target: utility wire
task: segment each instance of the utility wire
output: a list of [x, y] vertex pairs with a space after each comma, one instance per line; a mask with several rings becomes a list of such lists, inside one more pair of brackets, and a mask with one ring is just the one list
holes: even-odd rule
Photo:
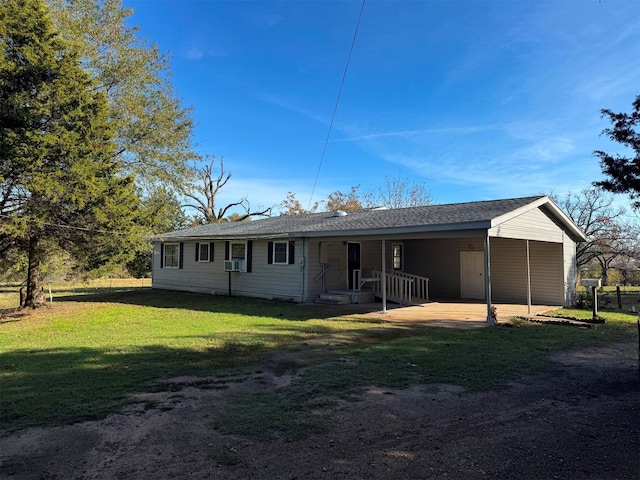
[[311, 205], [324, 158], [331, 133], [335, 117], [338, 107], [343, 87], [349, 66], [350, 61], [356, 40], [363, 12], [365, 6], [366, 0], [362, 0], [362, 4], [352, 41], [346, 64], [344, 70], [339, 90], [332, 115], [327, 135], [324, 144], [323, 150], [314, 182], [310, 198], [308, 209], [311, 209]]

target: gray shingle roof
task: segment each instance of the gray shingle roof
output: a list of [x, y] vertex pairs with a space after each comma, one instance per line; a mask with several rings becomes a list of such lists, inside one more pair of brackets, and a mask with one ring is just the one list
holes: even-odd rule
[[348, 212], [346, 216], [334, 216], [329, 212], [300, 215], [271, 217], [252, 221], [210, 224], [159, 235], [153, 240], [162, 240], [190, 238], [239, 238], [288, 236], [292, 237], [325, 235], [329, 236], [362, 234], [389, 233], [396, 231], [426, 231], [448, 229], [489, 228], [491, 220], [516, 210], [544, 197], [537, 196], [497, 200], [425, 206], [383, 210], [369, 209]]

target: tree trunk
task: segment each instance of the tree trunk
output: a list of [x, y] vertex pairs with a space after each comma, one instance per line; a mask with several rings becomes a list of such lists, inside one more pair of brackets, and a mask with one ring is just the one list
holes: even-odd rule
[[24, 307], [31, 307], [35, 308], [45, 303], [44, 295], [41, 288], [40, 281], [41, 245], [39, 236], [31, 236], [29, 240], [28, 253], [28, 269], [26, 291], [26, 296], [24, 302]]

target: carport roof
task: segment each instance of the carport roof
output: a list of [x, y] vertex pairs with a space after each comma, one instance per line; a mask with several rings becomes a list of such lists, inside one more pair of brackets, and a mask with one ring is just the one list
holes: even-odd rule
[[583, 234], [546, 195], [508, 199], [390, 209], [365, 209], [347, 212], [343, 217], [330, 212], [280, 216], [248, 221], [210, 224], [163, 234], [155, 237], [152, 241], [163, 241], [197, 239], [214, 239], [343, 236], [348, 235], [377, 235], [452, 230], [487, 229], [534, 208], [545, 207], [578, 238], [584, 238]]

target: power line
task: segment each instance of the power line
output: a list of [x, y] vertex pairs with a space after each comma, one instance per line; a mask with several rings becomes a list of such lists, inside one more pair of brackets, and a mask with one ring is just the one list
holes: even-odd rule
[[321, 157], [311, 193], [308, 209], [311, 209], [311, 204], [314, 195], [325, 154], [330, 137], [341, 94], [346, 77], [350, 61], [357, 36], [366, 0], [362, 0], [362, 4], [352, 41], [346, 64], [344, 70], [339, 90], [332, 115], [327, 135], [325, 140]]

